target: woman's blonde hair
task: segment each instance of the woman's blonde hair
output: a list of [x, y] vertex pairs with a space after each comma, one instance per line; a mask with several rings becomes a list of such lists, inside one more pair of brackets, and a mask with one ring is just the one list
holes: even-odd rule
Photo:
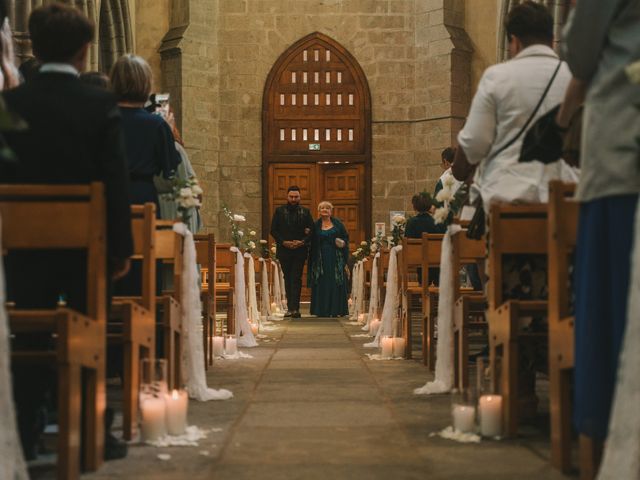
[[321, 201], [318, 205], [318, 211], [323, 207], [327, 207], [332, 210], [333, 210], [333, 205], [328, 201]]
[[112, 67], [110, 74], [112, 89], [119, 101], [140, 102], [146, 102], [151, 92], [152, 76], [152, 72], [150, 66], [142, 57], [130, 54], [126, 54], [119, 58]]

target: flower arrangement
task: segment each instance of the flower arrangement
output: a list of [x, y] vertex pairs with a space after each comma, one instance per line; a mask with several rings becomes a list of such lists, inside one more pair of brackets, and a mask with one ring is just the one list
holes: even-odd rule
[[173, 198], [177, 205], [177, 209], [181, 220], [183, 223], [187, 223], [192, 215], [195, 208], [199, 208], [201, 206], [200, 197], [203, 193], [202, 187], [200, 187], [196, 178], [192, 178], [183, 180], [174, 178], [173, 194]]
[[380, 232], [376, 234], [376, 236], [371, 239], [370, 244], [370, 250], [371, 254], [375, 255], [384, 245], [386, 241], [383, 237], [381, 232]]
[[260, 239], [258, 244], [259, 254], [259, 256], [266, 259], [270, 257], [270, 253], [269, 248], [268, 241], [264, 239]]
[[362, 242], [361, 240], [359, 247], [355, 250], [353, 254], [353, 258], [356, 262], [361, 260], [367, 257], [371, 254], [371, 246], [368, 242], [363, 240]]
[[392, 219], [391, 242], [388, 247], [396, 246], [400, 244], [403, 237], [404, 237], [407, 219], [404, 215], [397, 214]]
[[234, 214], [230, 211], [228, 207], [223, 206], [223, 213], [230, 223], [232, 240], [234, 244], [237, 248], [243, 248], [243, 243], [244, 231], [240, 228], [239, 224], [245, 222], [246, 218], [242, 215]]
[[450, 175], [444, 180], [442, 190], [440, 190], [436, 196], [436, 200], [444, 205], [436, 209], [433, 215], [436, 224], [443, 224], [447, 227], [452, 222], [454, 217], [461, 209], [465, 202], [468, 195], [468, 185], [462, 184], [454, 193], [453, 188], [455, 184], [455, 179]]

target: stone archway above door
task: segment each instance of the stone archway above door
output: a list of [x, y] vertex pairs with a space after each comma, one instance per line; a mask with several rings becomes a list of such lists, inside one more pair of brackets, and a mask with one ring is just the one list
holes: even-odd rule
[[315, 216], [315, 207], [320, 200], [330, 200], [334, 205], [334, 214], [344, 217], [353, 239], [359, 241], [367, 238], [371, 231], [371, 98], [367, 80], [361, 67], [352, 55], [336, 41], [321, 33], [315, 32], [301, 39], [286, 50], [275, 63], [266, 80], [263, 96], [262, 135], [263, 185], [263, 231], [268, 232], [272, 213], [275, 207], [286, 202], [286, 188], [293, 183], [298, 183], [302, 190], [304, 204], [310, 207]]

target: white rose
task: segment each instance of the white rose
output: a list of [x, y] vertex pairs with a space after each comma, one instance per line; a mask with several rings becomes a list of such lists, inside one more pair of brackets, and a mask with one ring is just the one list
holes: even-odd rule
[[191, 188], [187, 187], [180, 189], [180, 196], [184, 198], [192, 197], [193, 195]]
[[377, 244], [374, 243], [373, 245], [372, 243], [371, 250], [374, 254], [375, 253], [377, 252], [378, 248]]
[[270, 249], [271, 253], [275, 254], [276, 252], [276, 247], [273, 247]]
[[194, 195], [199, 195], [203, 194], [203, 190], [197, 183], [191, 187], [191, 191], [192, 190]]
[[406, 220], [404, 216], [402, 215], [395, 215], [392, 220], [393, 220], [393, 223], [400, 225], [404, 224]]
[[256, 234], [257, 233], [253, 230], [252, 229], [249, 233], [250, 236], [255, 236]]
[[360, 245], [365, 246], [367, 245], [367, 242], [365, 241], [361, 241]]
[[256, 245], [253, 241], [249, 241], [251, 242], [248, 242], [248, 246], [252, 249], [255, 249]]
[[629, 79], [632, 83], [640, 84], [640, 61], [637, 61], [627, 66], [625, 70], [627, 75]]
[[453, 197], [450, 189], [445, 187], [446, 188], [441, 189], [436, 196], [436, 200], [439, 202], [450, 201]]
[[233, 216], [233, 221], [239, 222], [243, 222], [247, 220], [246, 219], [243, 215], [235, 214]]
[[441, 207], [441, 208], [436, 209], [433, 216], [436, 224], [440, 224], [444, 222], [447, 218], [449, 214], [449, 208], [445, 207]]
[[260, 244], [266, 244], [268, 243], [267, 240], [261, 239], [260, 242]]
[[182, 205], [184, 208], [190, 208], [195, 207], [199, 204], [198, 203], [197, 199], [194, 197], [188, 197], [184, 199], [183, 198]]

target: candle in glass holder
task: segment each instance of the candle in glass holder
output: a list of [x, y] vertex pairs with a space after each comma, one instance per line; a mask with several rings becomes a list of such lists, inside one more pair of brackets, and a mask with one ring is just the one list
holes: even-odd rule
[[220, 336], [214, 336], [213, 339], [213, 353], [214, 357], [219, 357], [223, 355], [224, 353], [224, 337]]
[[364, 313], [360, 313], [358, 316], [358, 320], [360, 323], [364, 323], [365, 321], [365, 315]]
[[393, 354], [395, 358], [403, 357], [405, 352], [405, 339], [402, 337], [393, 337]]
[[256, 323], [252, 323], [251, 326], [251, 330], [254, 335], [258, 334], [259, 330], [259, 325]]
[[270, 306], [271, 306], [271, 308], [272, 312], [276, 312], [277, 310], [277, 306], [276, 302], [272, 302]]
[[370, 323], [369, 330], [370, 335], [376, 335], [381, 323], [379, 319], [375, 318], [377, 319], [373, 319]]
[[143, 441], [155, 441], [166, 433], [166, 413], [165, 399], [153, 396], [143, 396], [141, 403], [141, 435]]
[[181, 435], [185, 433], [187, 423], [188, 396], [186, 390], [178, 390], [174, 389], [171, 393], [165, 395], [166, 409], [166, 421], [167, 431], [169, 435]]
[[482, 435], [486, 437], [496, 437], [501, 435], [502, 431], [502, 397], [499, 395], [482, 395], [479, 400], [479, 408], [480, 430]]
[[470, 405], [455, 404], [452, 406], [453, 426], [454, 430], [464, 433], [475, 432], [475, 414], [476, 410], [475, 407]]
[[388, 336], [386, 336], [381, 339], [381, 356], [384, 358], [392, 358], [393, 352], [393, 338]]
[[228, 355], [233, 355], [237, 354], [237, 339], [233, 336], [229, 335], [231, 336], [227, 336], [225, 346], [225, 353]]

